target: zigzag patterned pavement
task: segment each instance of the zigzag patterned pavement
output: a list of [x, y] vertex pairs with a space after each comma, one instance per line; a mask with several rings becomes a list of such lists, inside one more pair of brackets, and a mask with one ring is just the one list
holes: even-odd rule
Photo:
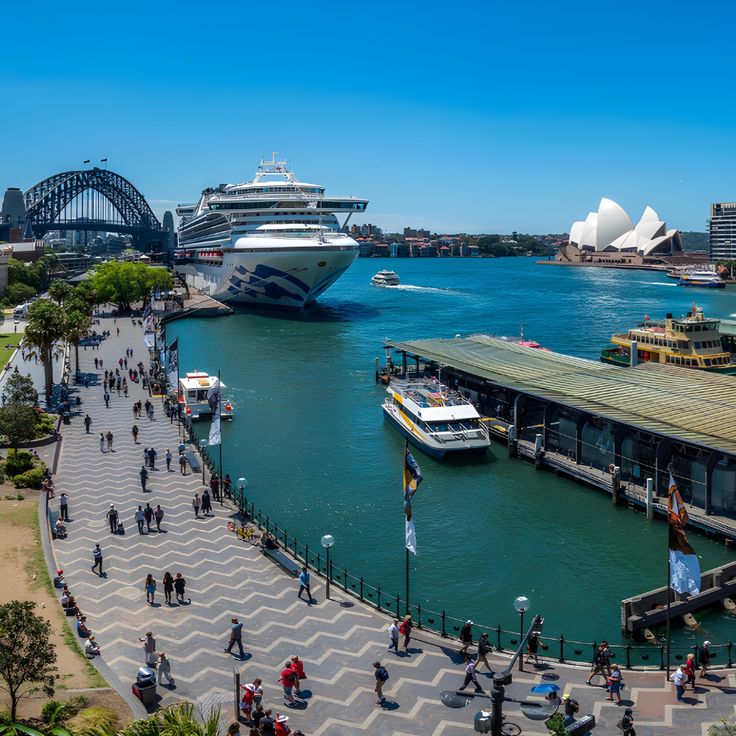
[[[389, 655], [386, 650], [387, 618], [334, 588], [332, 600], [325, 602], [323, 584], [313, 575], [313, 594], [318, 602], [310, 607], [296, 597], [298, 585], [248, 542], [241, 542], [226, 528], [234, 509], [213, 502], [214, 516], [195, 519], [190, 500], [203, 490], [201, 473], [182, 476], [176, 464], [177, 426], [168, 422], [157, 400], [154, 420], [133, 418], [132, 404], [147, 397], [140, 385], [131, 384], [128, 399], [113, 391], [109, 409], [103, 403], [100, 370], [94, 371], [94, 358], [103, 358], [105, 368], [115, 368], [126, 347], [134, 348], [133, 364], [148, 359], [139, 328], [126, 319], [104, 319], [98, 330], [108, 329], [114, 334], [97, 350], [80, 351], [82, 370], [98, 376], [97, 383], [79, 391], [83, 401], [82, 412], [64, 431], [56, 487], [70, 495], [69, 537], [54, 543], [55, 556], [102, 649], [102, 655], [122, 683], [132, 684], [145, 656], [138, 638], [150, 629], [171, 661], [176, 688], [158, 687], [163, 703], [187, 698], [205, 709], [220, 704], [228, 720], [232, 715], [234, 668], [239, 668], [244, 682], [258, 676], [264, 680], [266, 706], [289, 714], [291, 730], [301, 729], [310, 736], [341, 736], [359, 733], [400, 736], [457, 736], [473, 732], [473, 715], [491, 702], [477, 697], [464, 709], [448, 709], [439, 702], [440, 691], [456, 689], [462, 683], [464, 667], [457, 644], [425, 632], [417, 632], [408, 656]], [[733, 697], [736, 687], [733, 675], [696, 693], [697, 702], [678, 707], [661, 673], [627, 673], [627, 696], [634, 702], [638, 736], [706, 734], [706, 723], [734, 714]], [[583, 685], [587, 670], [552, 666], [515, 676], [509, 694], [524, 698], [530, 686], [551, 676], [581, 702], [583, 712], [594, 712], [600, 725], [595, 733], [616, 733], [621, 708], [605, 701], [602, 689]], [[302, 703], [293, 709], [285, 706], [278, 678], [282, 665], [293, 653], [302, 656], [308, 676]], [[160, 504], [165, 512], [161, 533], [138, 534], [133, 512], [146, 503]], [[161, 579], [165, 571], [181, 572], [187, 580], [187, 604], [166, 606]], [[222, 651], [227, 642], [231, 615], [245, 623], [244, 660]], [[376, 706], [372, 661], [388, 663], [387, 707]], [[148, 492], [143, 494], [138, 474], [143, 460], [143, 448], [153, 445], [158, 452], [157, 469], [150, 473]], [[526, 721], [513, 703], [507, 705], [508, 718], [527, 734], [546, 734], [543, 724]], [[124, 536], [111, 534], [104, 514], [114, 502], [127, 531]], [[147, 605], [142, 583], [150, 571], [158, 582], [155, 606]], [[97, 541], [103, 546], [105, 578], [92, 572], [92, 548]], [[99, 432], [114, 432], [113, 452], [100, 452]], [[165, 471], [164, 454], [169, 447], [174, 455], [171, 472]], [[82, 422], [85, 412], [92, 418], [91, 434], [86, 434]], [[130, 430], [134, 422], [140, 427], [139, 444], [135, 444]], [[480, 682], [488, 692], [491, 681], [481, 674]]]

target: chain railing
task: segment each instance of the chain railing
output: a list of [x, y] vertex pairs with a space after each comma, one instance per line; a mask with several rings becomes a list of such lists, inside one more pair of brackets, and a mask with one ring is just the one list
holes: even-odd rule
[[[247, 501], [241, 489], [233, 488], [231, 494], [243, 521], [249, 519], [260, 529], [273, 537], [284, 551], [319, 576], [330, 579], [331, 584], [380, 612], [398, 619], [410, 613], [417, 629], [432, 631], [444, 638], [457, 639], [465, 621], [449, 615], [445, 610], [435, 611], [416, 603], [408, 602], [391, 589], [372, 585], [354, 571], [338, 566], [331, 558], [329, 572], [324, 551], [320, 546], [310, 547], [277, 525], [270, 516]], [[626, 670], [645, 669], [666, 670], [666, 652], [664, 644], [640, 645], [628, 642], [610, 645], [611, 660]], [[560, 663], [591, 664], [598, 643], [577, 641], [561, 635], [557, 637], [539, 636], [538, 658]], [[473, 624], [473, 633], [475, 642], [483, 632], [499, 652], [515, 653], [521, 639], [520, 632], [503, 629], [500, 624], [494, 627], [481, 624]], [[731, 668], [733, 664], [733, 645], [731, 641], [723, 644], [711, 644], [710, 659], [712, 668]], [[670, 645], [670, 661], [672, 668], [685, 663], [688, 654], [692, 652], [698, 666], [698, 646]], [[199, 438], [190, 422], [184, 422], [185, 430], [208, 470], [213, 473], [216, 467], [205, 447], [199, 446]]]

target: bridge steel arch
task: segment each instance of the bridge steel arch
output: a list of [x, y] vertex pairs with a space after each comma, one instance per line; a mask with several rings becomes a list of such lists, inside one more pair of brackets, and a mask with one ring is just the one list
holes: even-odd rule
[[[131, 182], [115, 172], [96, 168], [63, 172], [50, 177], [36, 184], [25, 193], [26, 220], [30, 222], [35, 235], [41, 236], [50, 230], [60, 229], [99, 230], [107, 229], [131, 234], [139, 245], [154, 242], [162, 243], [167, 233], [162, 227], [146, 200]], [[63, 216], [66, 209], [75, 199], [89, 190], [97, 192], [107, 199], [120, 216], [120, 221], [96, 220], [89, 215], [76, 219]]]

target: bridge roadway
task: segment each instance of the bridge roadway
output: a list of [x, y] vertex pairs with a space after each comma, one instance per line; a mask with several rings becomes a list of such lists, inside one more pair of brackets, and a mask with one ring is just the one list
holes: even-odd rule
[[[201, 475], [165, 471], [164, 455], [168, 447], [176, 456], [177, 430], [157, 405], [154, 421], [139, 418], [139, 444], [132, 443], [132, 403], [147, 396], [139, 385], [132, 384], [128, 399], [113, 393], [108, 410], [103, 403], [100, 371], [94, 371], [94, 358], [102, 358], [106, 368], [114, 368], [127, 347], [134, 348], [133, 362], [148, 360], [140, 330], [126, 318], [104, 318], [100, 330], [109, 329], [114, 336], [103, 342], [100, 350], [80, 351], [82, 369], [96, 377], [88, 389], [79, 388], [83, 414], [64, 427], [57, 482], [57, 495], [64, 490], [70, 495], [69, 538], [53, 543], [54, 554], [102, 649], [102, 657], [127, 690], [144, 658], [139, 638], [149, 629], [171, 661], [176, 688], [159, 687], [163, 704], [184, 698], [203, 706], [222, 704], [225, 721], [232, 715], [233, 667], [239, 667], [244, 681], [261, 676], [265, 687], [264, 705], [289, 714], [292, 730], [301, 729], [308, 736], [341, 736], [364, 733], [374, 736], [459, 736], [473, 732], [473, 716], [488, 701], [480, 698], [462, 709], [448, 709], [438, 701], [441, 690], [455, 690], [463, 681], [464, 667], [457, 642], [417, 630], [407, 657], [386, 653], [388, 618], [333, 587], [332, 600], [325, 601], [323, 582], [312, 575], [314, 606], [297, 599], [297, 584], [249, 543], [241, 543], [227, 529], [227, 521], [235, 516], [232, 508], [215, 505], [213, 517], [195, 520], [190, 502], [194, 493], [202, 490]], [[723, 672], [694, 692], [686, 705], [677, 705], [661, 673], [625, 673], [627, 702], [635, 708], [638, 736], [705, 734], [706, 723], [734, 715], [735, 674]], [[596, 733], [613, 734], [622, 710], [605, 700], [605, 691], [585, 685], [587, 669], [561, 666], [551, 660], [525, 674], [515, 674], [511, 694], [523, 698], [531, 686], [549, 677], [580, 701], [583, 712], [594, 712], [601, 725]], [[295, 653], [303, 658], [308, 676], [304, 688], [310, 693], [298, 708], [285, 707], [277, 679], [283, 662]], [[163, 603], [162, 577], [165, 570], [185, 575], [191, 604], [170, 607]], [[147, 502], [164, 508], [163, 532], [139, 536], [133, 517], [136, 506]], [[242, 661], [224, 652], [231, 615], [244, 622], [246, 656]], [[384, 709], [375, 704], [372, 661], [386, 662], [391, 676], [385, 690], [389, 703]], [[150, 474], [149, 493], [142, 493], [138, 475], [144, 447], [153, 445], [158, 453], [157, 469]], [[508, 719], [522, 727], [524, 734], [547, 734], [542, 724], [526, 720], [512, 703], [507, 704]], [[111, 502], [120, 510], [127, 534], [111, 535], [104, 515]], [[91, 572], [91, 552], [96, 541], [103, 547], [106, 578]], [[147, 606], [142, 582], [150, 571], [158, 582], [155, 606]], [[99, 432], [114, 432], [113, 453], [100, 453]], [[91, 434], [86, 434], [81, 421], [85, 412], [92, 416]], [[481, 685], [488, 691], [491, 679], [480, 674]], [[503, 668], [504, 660], [493, 656], [494, 667]]]

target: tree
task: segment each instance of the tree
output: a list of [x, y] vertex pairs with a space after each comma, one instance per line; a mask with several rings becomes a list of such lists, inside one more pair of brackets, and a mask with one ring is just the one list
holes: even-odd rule
[[34, 610], [35, 604], [28, 601], [12, 601], [0, 606], [0, 688], [8, 693], [10, 700], [10, 714], [12, 722], [16, 720], [18, 704], [21, 699], [41, 690], [49, 697], [53, 696], [56, 676], [56, 653], [51, 639], [52, 629], [48, 621], [35, 614]]
[[24, 376], [18, 372], [17, 367], [15, 371], [11, 373], [7, 380], [2, 393], [2, 401], [3, 405], [10, 404], [17, 404], [30, 407], [34, 407], [38, 405], [38, 394], [35, 388], [33, 381], [29, 375]]
[[6, 299], [12, 304], [14, 305], [23, 303], [33, 298], [38, 291], [33, 287], [24, 283], [17, 282], [15, 283], [10, 283], [7, 288], [5, 294]]
[[51, 283], [48, 292], [50, 297], [60, 306], [62, 305], [72, 292], [72, 287], [66, 282], [60, 279]]
[[57, 343], [65, 337], [65, 322], [62, 310], [58, 305], [46, 299], [39, 299], [31, 305], [28, 311], [28, 322], [25, 332], [25, 343], [40, 359], [44, 367], [46, 402], [50, 401], [53, 385], [53, 355]]
[[9, 446], [16, 452], [21, 444], [32, 439], [36, 436], [37, 422], [37, 413], [33, 408], [20, 404], [6, 404], [0, 408], [0, 434], [7, 436]]
[[101, 265], [97, 268], [91, 280], [92, 287], [97, 293], [98, 303], [105, 303], [109, 302], [115, 304], [120, 311], [127, 312], [131, 310], [131, 305], [144, 299], [152, 289], [159, 289], [163, 290], [172, 288], [173, 281], [169, 272], [160, 268], [155, 268], [142, 263], [112, 261]]
[[75, 346], [75, 356], [76, 370], [79, 370], [79, 343], [89, 332], [91, 325], [90, 317], [78, 308], [76, 303], [73, 308], [66, 313], [64, 321], [64, 330], [66, 339]]

